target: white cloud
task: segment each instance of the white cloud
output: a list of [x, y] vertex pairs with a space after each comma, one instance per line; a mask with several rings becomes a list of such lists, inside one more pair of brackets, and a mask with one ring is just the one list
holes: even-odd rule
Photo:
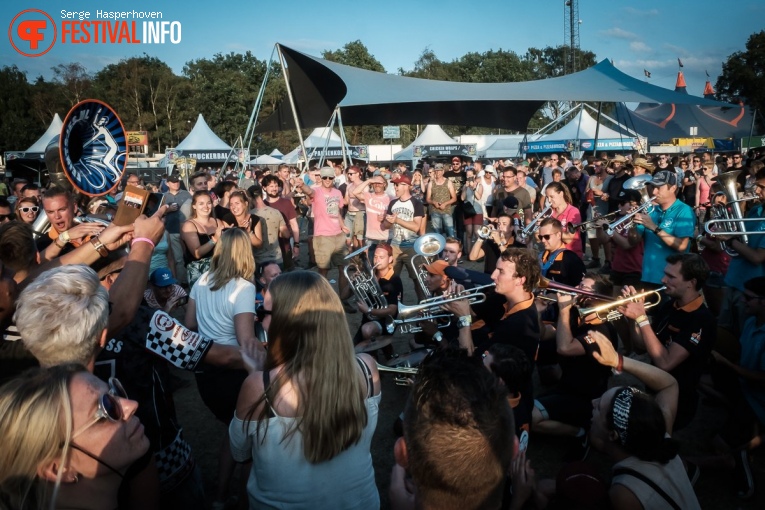
[[644, 17], [655, 17], [659, 15], [659, 11], [656, 9], [641, 10], [631, 7], [625, 7], [624, 9], [627, 14], [631, 16]]
[[632, 41], [629, 46], [632, 51], [640, 53], [647, 53], [652, 51], [652, 48], [651, 48], [644, 43], [640, 41]]
[[600, 34], [610, 38], [613, 38], [629, 40], [638, 40], [638, 35], [634, 33], [627, 31], [617, 27], [606, 30], [600, 31]]

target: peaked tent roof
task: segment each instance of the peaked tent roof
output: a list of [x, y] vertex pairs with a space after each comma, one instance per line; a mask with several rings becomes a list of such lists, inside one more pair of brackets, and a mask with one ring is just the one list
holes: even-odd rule
[[261, 155], [257, 157], [252, 159], [247, 163], [250, 165], [278, 165], [284, 162], [280, 159], [276, 158], [269, 155]]
[[409, 146], [394, 154], [394, 160], [398, 160], [409, 161], [413, 160], [414, 146], [449, 144], [454, 144], [455, 140], [451, 137], [438, 125], [427, 125], [423, 131]]
[[60, 135], [62, 129], [63, 123], [59, 115], [56, 113], [48, 128], [42, 136], [25, 151], [28, 157], [32, 154], [44, 154], [49, 143], [54, 137]]
[[[594, 139], [598, 122], [582, 109], [578, 112], [568, 123], [556, 131], [542, 136], [538, 140], [563, 140], [586, 139]], [[632, 138], [632, 136], [620, 133], [606, 126], [601, 123], [598, 133], [598, 139], [605, 139]]]
[[[673, 138], [689, 137], [689, 128], [698, 127], [698, 136], [721, 139], [728, 138], [738, 138], [748, 135], [752, 120], [752, 115], [748, 107], [742, 104], [695, 105], [676, 102], [641, 102], [633, 112], [623, 104], [617, 104], [615, 116], [621, 123], [641, 134], [653, 142], [667, 141]], [[685, 80], [682, 72], [678, 72], [675, 92], [681, 96], [688, 96]], [[708, 97], [715, 93], [708, 82], [703, 94]]]
[[270, 153], [268, 154], [271, 156], [277, 158], [284, 155], [283, 154], [283, 153], [276, 148]]
[[[649, 102], [721, 106], [725, 103], [678, 93], [646, 83], [623, 73], [606, 60], [586, 70], [565, 76], [534, 81], [510, 83], [464, 83], [419, 79], [365, 70], [328, 61], [279, 45], [289, 71], [289, 84], [295, 99], [298, 121], [303, 128], [326, 125], [336, 106], [341, 107], [343, 125], [430, 124], [467, 125], [525, 130], [532, 115], [548, 100], [620, 102]], [[295, 129], [291, 106], [285, 99], [273, 114], [256, 128], [258, 132]]]
[[[304, 145], [308, 154], [312, 154], [309, 149], [315, 148], [322, 149], [325, 145], [329, 148], [333, 148], [342, 147], [342, 141], [339, 135], [333, 130], [329, 131], [328, 127], [316, 128], [304, 139]], [[300, 145], [282, 157], [282, 162], [290, 164], [294, 164], [299, 161]], [[329, 143], [326, 139], [329, 134]]]
[[232, 147], [219, 138], [209, 127], [205, 121], [201, 112], [194, 126], [189, 135], [174, 148], [177, 150], [185, 151], [198, 150], [210, 150], [231, 151]]

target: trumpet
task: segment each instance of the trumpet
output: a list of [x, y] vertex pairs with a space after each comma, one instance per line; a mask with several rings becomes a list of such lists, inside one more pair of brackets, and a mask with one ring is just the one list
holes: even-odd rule
[[582, 222], [577, 224], [571, 223], [567, 223], [566, 227], [569, 234], [574, 234], [577, 230], [581, 232], [592, 229], [598, 228], [598, 225], [590, 225], [593, 223], [600, 221], [618, 214], [620, 212], [616, 211], [608, 214], [598, 216], [588, 221]]
[[632, 227], [634, 222], [634, 217], [639, 213], [648, 212], [653, 208], [656, 197], [651, 197], [650, 199], [634, 209], [627, 214], [608, 224], [603, 227], [604, 231], [609, 237], [613, 236], [616, 232], [620, 232], [625, 231]]
[[539, 228], [542, 220], [547, 217], [552, 215], [552, 207], [549, 201], [548, 201], [544, 209], [537, 214], [528, 225], [520, 229], [517, 236], [519, 241], [522, 243], [526, 243], [536, 232]]
[[[398, 325], [401, 333], [414, 333], [422, 331], [422, 328], [416, 324], [423, 321], [442, 319], [451, 319], [452, 314], [448, 313], [442, 313], [441, 307], [448, 303], [464, 299], [467, 299], [471, 305], [483, 303], [486, 299], [486, 294], [482, 290], [494, 288], [495, 284], [491, 283], [462, 291], [462, 292], [448, 295], [436, 296], [423, 300], [419, 304], [409, 306], [399, 303], [398, 308], [398, 318], [394, 319], [392, 323], [388, 328], [389, 332]], [[442, 323], [437, 326], [443, 328], [447, 327], [450, 323]]]
[[480, 228], [477, 234], [479, 238], [485, 240], [489, 239], [496, 230], [497, 230], [495, 226], [490, 224], [491, 225], [485, 225]]
[[594, 307], [578, 309], [579, 315], [583, 318], [594, 313], [599, 320], [604, 321], [613, 321], [623, 317], [622, 313], [618, 312], [617, 308], [625, 304], [649, 297], [655, 295], [655, 301], [651, 301], [644, 303], [644, 308], [650, 308], [658, 305], [661, 301], [661, 297], [660, 292], [667, 288], [663, 286], [655, 290], [648, 291], [631, 296]]
[[403, 386], [409, 386], [410, 384], [407, 376], [415, 376], [418, 372], [418, 367], [391, 367], [383, 365], [378, 362], [377, 367], [378, 371], [390, 372], [399, 374], [403, 374], [405, 376], [399, 376], [394, 378], [396, 385]]

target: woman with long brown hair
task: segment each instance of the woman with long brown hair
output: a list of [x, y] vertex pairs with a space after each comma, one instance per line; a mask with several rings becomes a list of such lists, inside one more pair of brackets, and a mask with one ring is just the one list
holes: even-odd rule
[[208, 191], [198, 191], [193, 194], [191, 207], [192, 211], [190, 219], [183, 223], [181, 230], [181, 238], [191, 260], [187, 264], [189, 287], [193, 287], [194, 283], [199, 279], [201, 275], [209, 269], [214, 248], [220, 237], [223, 229], [231, 226], [215, 218], [211, 196]]
[[262, 231], [262, 227], [259, 216], [249, 213], [249, 201], [244, 191], [238, 190], [231, 193], [229, 199], [229, 208], [236, 221], [235, 226], [247, 233], [250, 242], [253, 249], [260, 248], [263, 244]]
[[327, 281], [314, 272], [295, 271], [278, 276], [271, 283], [258, 314], [269, 337], [269, 346], [263, 370], [250, 374], [242, 385], [235, 415], [229, 427], [232, 454], [237, 461], [253, 460], [248, 486], [250, 509], [263, 507], [334, 509], [357, 508], [374, 509], [380, 506], [370, 451], [371, 438], [376, 427], [380, 395], [380, 384], [375, 362], [368, 354], [355, 355], [342, 303]]
[[566, 248], [575, 252], [582, 259], [584, 254], [581, 234], [578, 229], [572, 234], [567, 231], [567, 224], [578, 224], [582, 222], [580, 210], [572, 205], [572, 200], [570, 192], [567, 187], [560, 182], [551, 182], [546, 186], [544, 195], [552, 208], [552, 212], [551, 216], [561, 222], [563, 229], [562, 239]]

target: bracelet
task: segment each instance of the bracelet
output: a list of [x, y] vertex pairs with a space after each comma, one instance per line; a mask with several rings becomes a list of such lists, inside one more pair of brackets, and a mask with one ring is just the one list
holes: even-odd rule
[[640, 329], [641, 328], [645, 326], [650, 325], [650, 323], [647, 319], [643, 321], [637, 323]]
[[467, 316], [462, 316], [458, 318], [458, 320], [459, 328], [468, 327], [472, 326], [472, 316], [470, 315], [465, 315]]
[[612, 368], [612, 372], [616, 375], [618, 375], [622, 373], [623, 369], [623, 356], [622, 354], [618, 354], [618, 360], [616, 368]]
[[299, 247], [300, 246], [300, 242], [299, 241], [295, 241], [293, 244], [293, 246]]
[[138, 242], [142, 242], [150, 244], [154, 249], [155, 245], [155, 244], [151, 239], [143, 237], [138, 237], [140, 238], [134, 238], [131, 243], [131, 246], [135, 245]]
[[657, 226], [657, 227], [653, 229], [653, 233], [658, 236], [661, 231], [662, 231], [661, 227]]
[[641, 315], [635, 318], [636, 323], [640, 323], [648, 320], [647, 316], [645, 314], [641, 314]]
[[90, 242], [101, 257], [108, 257], [109, 253], [108, 249], [105, 246], [97, 237], [90, 238]]

